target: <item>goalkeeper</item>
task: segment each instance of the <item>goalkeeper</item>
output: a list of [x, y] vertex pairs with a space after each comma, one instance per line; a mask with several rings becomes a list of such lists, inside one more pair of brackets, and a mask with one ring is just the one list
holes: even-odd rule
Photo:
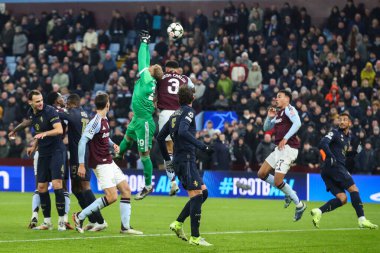
[[132, 108], [134, 115], [128, 127], [124, 137], [120, 145], [120, 151], [115, 158], [122, 158], [127, 149], [130, 149], [134, 141], [137, 141], [137, 144], [140, 158], [144, 168], [145, 186], [140, 192], [135, 195], [135, 200], [140, 200], [144, 198], [153, 191], [152, 182], [152, 176], [153, 166], [150, 157], [150, 150], [152, 147], [152, 140], [156, 127], [152, 114], [154, 113], [155, 109], [153, 98], [154, 99], [156, 87], [156, 82], [162, 78], [163, 74], [162, 68], [158, 64], [150, 66], [150, 56], [148, 42], [149, 44], [150, 34], [146, 31], [140, 31], [140, 42], [141, 42], [138, 53], [138, 70], [139, 79], [136, 81], [132, 98]]

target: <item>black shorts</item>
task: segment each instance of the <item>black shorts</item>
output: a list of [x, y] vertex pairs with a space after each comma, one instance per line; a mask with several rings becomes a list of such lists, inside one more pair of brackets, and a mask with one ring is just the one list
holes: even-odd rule
[[86, 164], [85, 167], [86, 169], [85, 176], [86, 177], [82, 178], [77, 175], [79, 164], [73, 164], [75, 165], [70, 165], [70, 176], [71, 180], [86, 181], [90, 181], [91, 177], [91, 170]]
[[184, 189], [189, 191], [192, 190], [201, 190], [201, 187], [204, 183], [202, 177], [201, 177], [196, 165], [195, 161], [185, 161], [181, 162], [178, 162], [174, 163], [174, 168], [175, 172], [179, 179]]
[[37, 178], [39, 183], [43, 183], [50, 182], [53, 180], [59, 179], [63, 180], [65, 176], [64, 160], [63, 158], [64, 156], [61, 150], [59, 150], [54, 152], [49, 156], [42, 156], [44, 157], [39, 156], [38, 160], [37, 169]]
[[349, 188], [353, 185], [355, 184], [349, 172], [343, 167], [332, 167], [334, 168], [323, 169], [321, 174], [322, 178], [325, 183], [326, 187], [326, 190], [331, 192], [334, 196], [338, 194], [339, 193], [343, 193]]

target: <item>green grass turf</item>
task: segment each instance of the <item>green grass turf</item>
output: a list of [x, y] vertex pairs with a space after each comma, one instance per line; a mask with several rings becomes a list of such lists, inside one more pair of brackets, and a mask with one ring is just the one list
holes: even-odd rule
[[[357, 221], [354, 209], [349, 204], [323, 216], [320, 230], [314, 228], [311, 221], [310, 210], [322, 203], [312, 202], [308, 203], [308, 209], [300, 222], [292, 222], [294, 205], [284, 210], [282, 201], [237, 199], [223, 199], [209, 198], [202, 209], [201, 234], [215, 246], [208, 248], [191, 246], [174, 236], [168, 228], [169, 224], [174, 221], [187, 199], [178, 197], [154, 197], [150, 196], [140, 202], [132, 201], [132, 224], [135, 228], [143, 231], [147, 236], [142, 237], [124, 236], [119, 234], [120, 223], [119, 204], [115, 204], [102, 210], [104, 216], [109, 225], [108, 230], [101, 232], [80, 234], [74, 231], [57, 232], [57, 216], [54, 201], [54, 195], [52, 195], [52, 216], [54, 227], [54, 231], [34, 231], [26, 229], [31, 215], [31, 193], [1, 193], [0, 194], [0, 252], [63, 252], [67, 253], [76, 252], [189, 252], [332, 252], [367, 252], [380, 252], [380, 230], [357, 230]], [[380, 205], [365, 204], [366, 217], [375, 223], [380, 225]], [[71, 194], [71, 212], [79, 210], [75, 197]], [[186, 220], [185, 231], [189, 236], [189, 220]], [[39, 220], [42, 221], [42, 213]], [[342, 230], [332, 230], [336, 228]], [[47, 241], [55, 238], [59, 239]]]

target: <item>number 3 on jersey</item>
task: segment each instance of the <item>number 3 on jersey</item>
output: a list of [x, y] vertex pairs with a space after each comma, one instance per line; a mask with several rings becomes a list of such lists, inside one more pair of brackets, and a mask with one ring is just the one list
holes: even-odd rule
[[179, 88], [179, 84], [180, 86], [179, 80], [175, 78], [172, 78], [167, 81], [170, 83], [170, 86], [168, 86], [168, 93], [171, 94], [176, 94], [174, 95], [178, 94]]

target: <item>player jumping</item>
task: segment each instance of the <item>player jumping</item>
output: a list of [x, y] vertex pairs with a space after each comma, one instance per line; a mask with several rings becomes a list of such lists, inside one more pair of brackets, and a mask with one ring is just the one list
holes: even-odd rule
[[116, 153], [120, 148], [109, 139], [110, 129], [106, 115], [107, 115], [110, 106], [109, 97], [106, 93], [100, 93], [95, 98], [95, 104], [97, 113], [93, 119], [87, 125], [79, 143], [78, 154], [79, 166], [77, 174], [84, 179], [86, 174], [85, 161], [85, 156], [87, 143], [89, 143], [89, 167], [94, 168], [94, 172], [98, 180], [99, 185], [104, 192], [105, 196], [96, 200], [80, 212], [73, 214], [73, 219], [75, 223], [76, 230], [81, 233], [84, 233], [83, 224], [85, 218], [111, 204], [117, 201], [118, 197], [118, 189], [121, 194], [120, 206], [121, 220], [121, 233], [139, 235], [143, 232], [132, 229], [130, 225], [131, 206], [130, 203], [131, 191], [125, 176], [119, 167], [115, 164], [109, 151], [109, 148], [112, 147]]
[[[298, 221], [302, 216], [306, 208], [306, 204], [300, 201], [296, 193], [288, 184], [284, 182], [284, 177], [289, 170], [292, 163], [296, 160], [298, 153], [298, 149], [300, 146], [299, 140], [297, 139], [296, 134], [301, 125], [300, 118], [296, 109], [290, 104], [292, 96], [290, 92], [286, 90], [281, 90], [277, 93], [276, 102], [278, 110], [274, 108], [270, 108], [264, 124], [264, 132], [274, 128], [276, 148], [265, 160], [258, 172], [258, 177], [272, 186], [274, 186], [281, 190], [285, 195], [285, 208], [289, 206], [292, 200], [296, 206], [294, 218], [294, 221]], [[269, 174], [272, 169], [275, 169], [275, 175]]]
[[[158, 123], [159, 125], [159, 131], [163, 128], [164, 124], [168, 121], [170, 116], [178, 109], [180, 108], [178, 93], [180, 87], [185, 86], [189, 87], [190, 89], [194, 89], [194, 85], [191, 80], [191, 79], [186, 76], [181, 74], [178, 62], [176, 61], [167, 61], [165, 65], [165, 72], [161, 80], [158, 81], [157, 86], [157, 107], [160, 111]], [[169, 194], [170, 196], [174, 196], [178, 191], [179, 189], [175, 179], [175, 175], [174, 171], [166, 170], [167, 175], [171, 182], [171, 188]], [[170, 156], [172, 157], [173, 151], [173, 142], [169, 134], [166, 139], [166, 145]]]
[[149, 44], [150, 35], [145, 31], [140, 32], [140, 39], [141, 43], [138, 53], [138, 68], [140, 77], [135, 84], [132, 100], [132, 109], [134, 113], [132, 120], [128, 126], [127, 130], [122, 142], [120, 144], [120, 151], [117, 156], [119, 158], [123, 156], [127, 149], [131, 148], [133, 141], [137, 141], [137, 144], [140, 158], [144, 168], [145, 186], [140, 192], [135, 195], [135, 200], [140, 200], [144, 198], [153, 191], [152, 182], [153, 165], [150, 156], [150, 150], [152, 147], [152, 140], [156, 127], [152, 114], [154, 113], [155, 109], [154, 103], [153, 101], [156, 88], [156, 82], [162, 78], [163, 74], [161, 66], [157, 65], [150, 66], [150, 56], [148, 42]]
[[[170, 229], [174, 231], [178, 237], [186, 241], [187, 239], [183, 229], [183, 223], [188, 216], [190, 216], [191, 222], [191, 236], [188, 242], [193, 245], [212, 246], [212, 244], [208, 243], [204, 238], [200, 237], [199, 229], [201, 216], [201, 208], [208, 196], [208, 191], [197, 169], [195, 152], [197, 147], [208, 152], [212, 152], [211, 148], [195, 138], [196, 128], [194, 118], [195, 112], [191, 107], [193, 99], [193, 91], [184, 86], [179, 89], [178, 95], [181, 107], [171, 115], [168, 121], [159, 133], [157, 138], [161, 152], [166, 162], [166, 167], [173, 169], [184, 187], [187, 191], [190, 198], [181, 212], [176, 221], [170, 224]], [[174, 152], [173, 161], [171, 161], [166, 145], [165, 140], [169, 133], [174, 143]]]
[[345, 167], [346, 160], [345, 156], [350, 146], [350, 128], [352, 124], [349, 114], [343, 112], [339, 117], [339, 128], [333, 130], [323, 137], [320, 143], [321, 152], [324, 163], [322, 167], [321, 174], [322, 178], [325, 183], [327, 191], [330, 191], [335, 197], [320, 207], [311, 210], [312, 220], [315, 227], [319, 228], [320, 221], [323, 213], [330, 212], [347, 203], [347, 197], [345, 191], [348, 191], [350, 194], [352, 205], [356, 212], [358, 219], [358, 224], [360, 228], [378, 229], [378, 225], [372, 223], [364, 217], [363, 205], [359, 194], [359, 190], [355, 184], [352, 177]]

